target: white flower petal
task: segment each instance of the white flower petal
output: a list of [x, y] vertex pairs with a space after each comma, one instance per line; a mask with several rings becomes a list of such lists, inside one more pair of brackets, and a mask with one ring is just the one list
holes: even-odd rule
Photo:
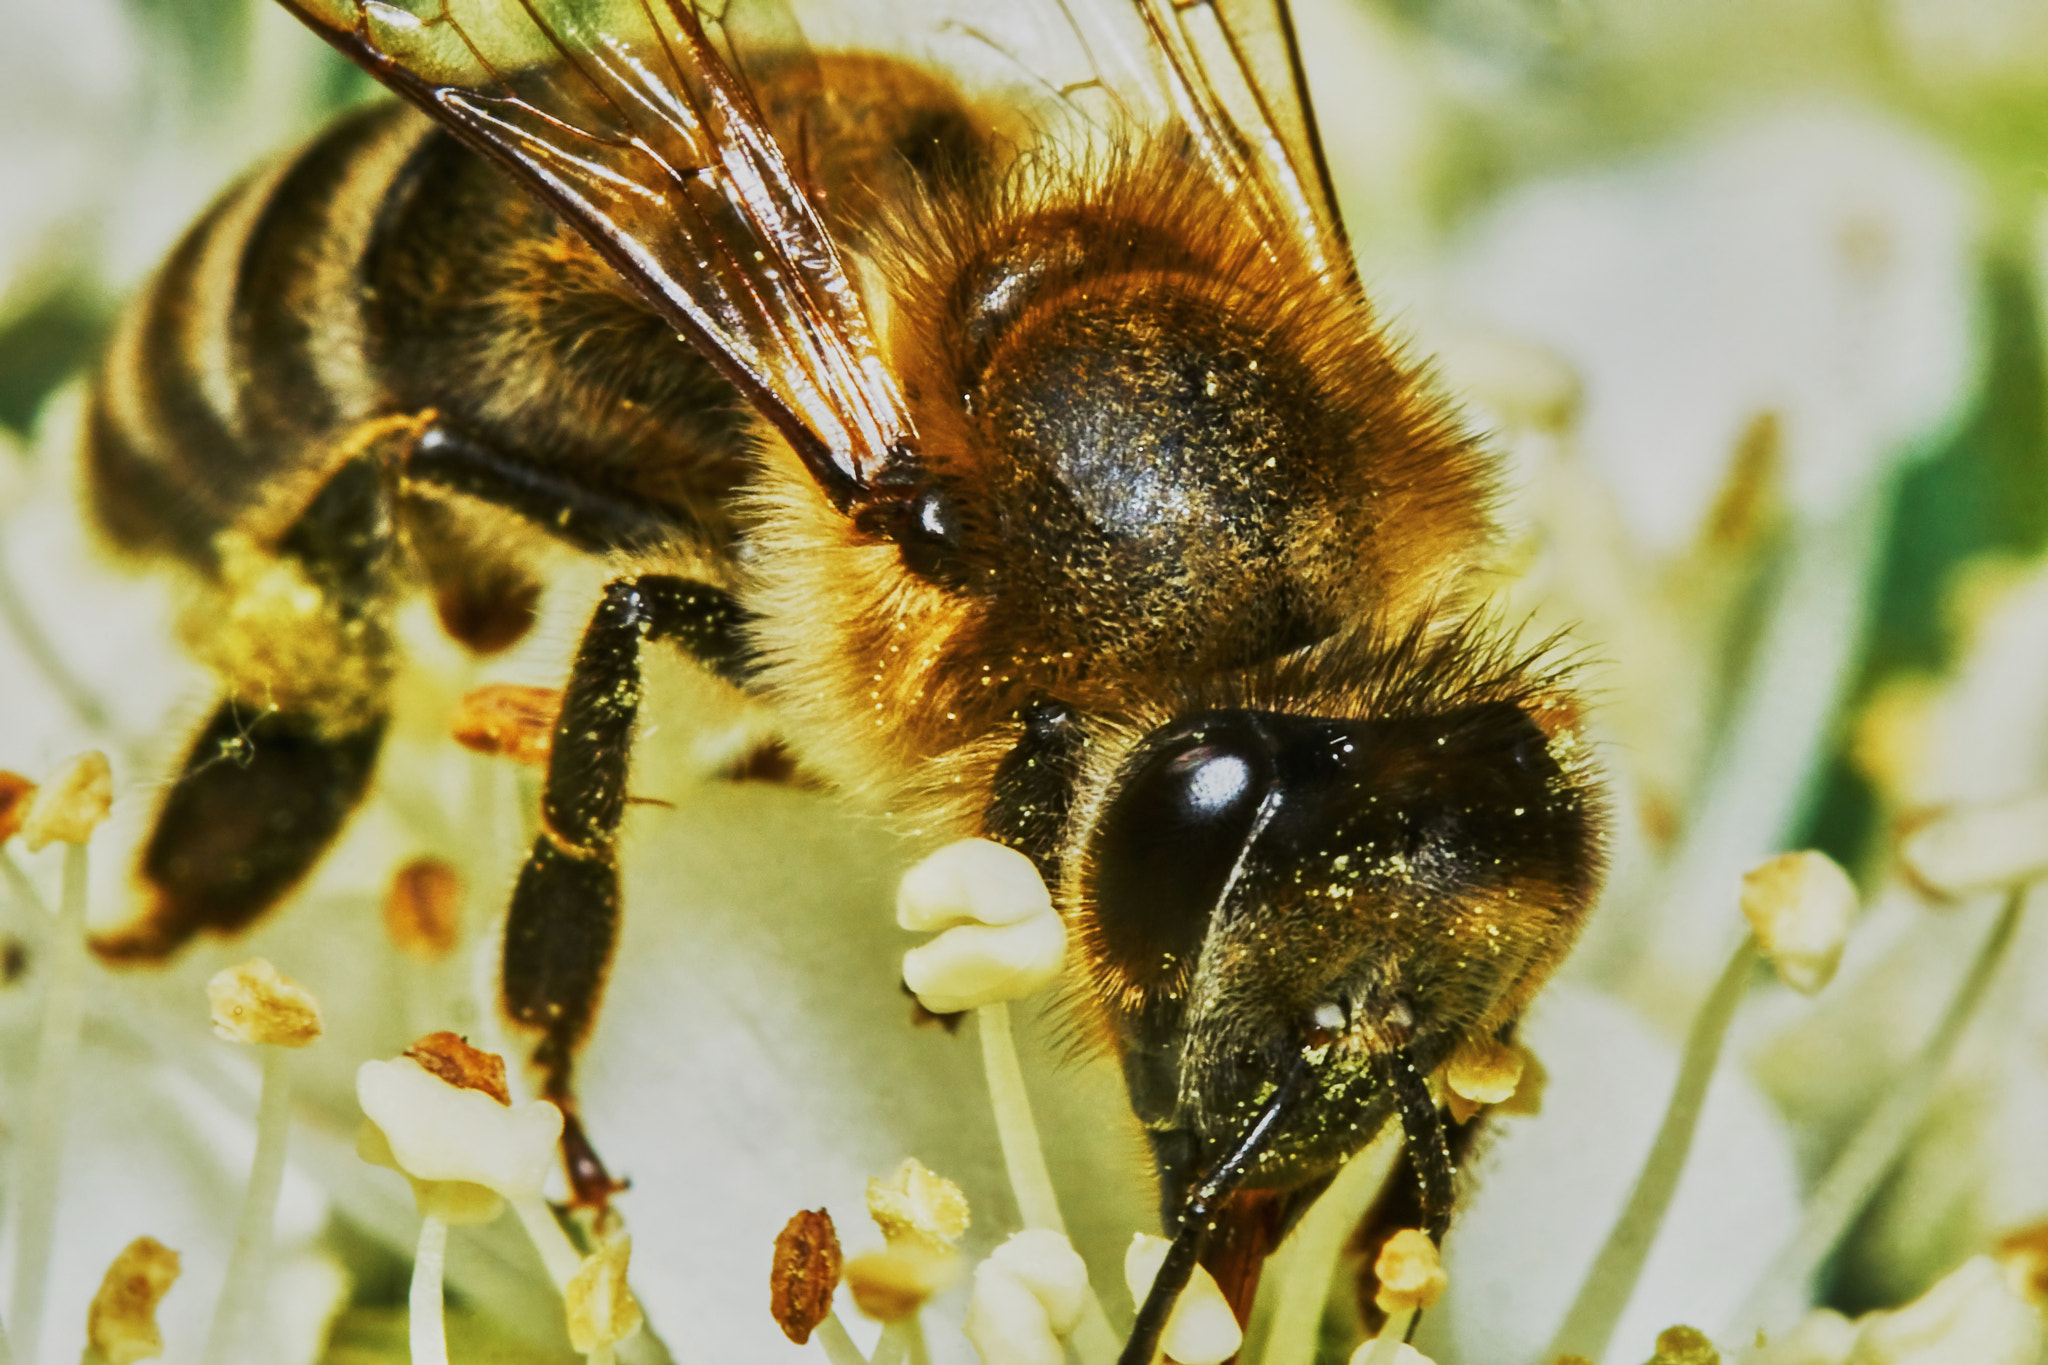
[[[1442, 1302], [1423, 1317], [1417, 1344], [1439, 1359], [1482, 1361], [1534, 1360], [1554, 1333], [1626, 1197], [1657, 1130], [1678, 1067], [1675, 1046], [1625, 1006], [1569, 984], [1556, 984], [1537, 999], [1517, 1036], [1543, 1058], [1548, 1075], [1541, 1116], [1528, 1120], [1502, 1120], [1489, 1142], [1444, 1253], [1449, 1286]], [[1748, 1284], [1729, 1267], [1757, 1265], [1759, 1249], [1777, 1246], [1797, 1225], [1800, 1186], [1787, 1133], [1774, 1111], [1737, 1069], [1724, 1064], [1710, 1085], [1691, 1155], [1629, 1308], [1615, 1332], [1613, 1361], [1647, 1359], [1656, 1334], [1676, 1322], [1717, 1322], [1734, 1312]]]
[[[910, 1004], [900, 993], [901, 939], [888, 929], [902, 864], [871, 822], [824, 796], [755, 784], [709, 786], [691, 776], [686, 731], [670, 726], [636, 754], [634, 790], [675, 804], [634, 806], [624, 835], [627, 914], [602, 1016], [577, 1070], [585, 1128], [612, 1170], [634, 1182], [619, 1204], [634, 1234], [634, 1285], [654, 1331], [708, 1359], [800, 1362], [816, 1353], [787, 1343], [769, 1313], [768, 1247], [793, 1208], [827, 1206], [849, 1237], [871, 1177], [913, 1154], [960, 1185], [974, 1209], [1011, 1209], [1008, 1179], [989, 1124], [987, 1084], [973, 1039], [910, 1026]], [[1048, 1160], [1077, 1249], [1100, 1269], [1117, 1266], [1130, 1229], [1156, 1216], [1149, 1179], [1132, 1157], [1144, 1144], [1114, 1063], [1096, 1055], [1075, 1061], [1054, 1020], [1018, 1010], [1013, 1023]], [[924, 1310], [934, 1342], [957, 1330], [967, 1302], [966, 1276]], [[961, 1241], [968, 1264], [987, 1256], [1013, 1227], [979, 1216]], [[691, 678], [662, 676], [676, 706], [695, 703]]]
[[[180, 1252], [183, 1270], [156, 1315], [172, 1359], [195, 1359], [218, 1299], [254, 1146], [253, 1091], [246, 1112], [226, 1109], [178, 1074], [128, 1051], [87, 1046], [81, 1054], [65, 1141], [55, 1245], [51, 1253], [41, 1352], [43, 1360], [77, 1360], [85, 1347], [89, 1305], [114, 1257], [135, 1237], [147, 1234]], [[311, 1365], [318, 1355], [295, 1324], [336, 1307], [331, 1288], [286, 1275], [274, 1281], [264, 1303], [271, 1348], [263, 1358], [281, 1365]], [[328, 1224], [328, 1199], [299, 1169], [288, 1166], [280, 1198], [274, 1246], [280, 1271], [303, 1253]], [[12, 1227], [0, 1263], [0, 1283], [12, 1282]], [[13, 1079], [23, 1054], [10, 1047], [5, 1059]]]
[[1956, 160], [1919, 134], [1868, 112], [1810, 109], [1751, 119], [1692, 149], [1622, 170], [1536, 183], [1510, 194], [1488, 215], [1457, 277], [1470, 314], [1556, 349], [1584, 378], [1583, 441], [1641, 541], [1664, 549], [1688, 543], [1707, 514], [1744, 429], [1761, 413], [1776, 413], [1782, 425], [1789, 491], [1800, 508], [1820, 517], [1846, 506], [1863, 483], [1965, 402], [1976, 365], [1971, 306], [1976, 190]]
[[1855, 1345], [1848, 1357], [1848, 1365], [2034, 1365], [2042, 1356], [2044, 1336], [2040, 1312], [2013, 1291], [1997, 1263], [1981, 1255], [1965, 1263], [1915, 1302], [1893, 1312], [1873, 1314], [1859, 1323]]
[[1742, 1365], [1843, 1365], [1855, 1343], [1857, 1329], [1845, 1316], [1830, 1309], [1819, 1309], [1811, 1313], [1794, 1328], [1771, 1339], [1742, 1357]]

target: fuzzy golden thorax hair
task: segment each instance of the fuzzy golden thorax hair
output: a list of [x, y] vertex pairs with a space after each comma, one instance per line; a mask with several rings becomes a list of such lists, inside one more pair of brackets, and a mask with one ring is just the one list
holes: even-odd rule
[[812, 761], [834, 779], [897, 799], [928, 762], [980, 742], [1030, 699], [1050, 696], [1110, 717], [1132, 714], [1193, 679], [1226, 673], [1306, 647], [1363, 616], [1403, 624], [1466, 599], [1465, 579], [1491, 539], [1492, 467], [1345, 280], [1318, 273], [1301, 251], [1224, 193], [1173, 140], [1129, 138], [1125, 150], [1024, 158], [1000, 174], [958, 177], [872, 229], [863, 257], [884, 305], [887, 351], [918, 427], [917, 477], [944, 495], [955, 518], [953, 550], [937, 568], [909, 569], [900, 548], [832, 508], [788, 452], [772, 441], [752, 512], [762, 649], [777, 693]]

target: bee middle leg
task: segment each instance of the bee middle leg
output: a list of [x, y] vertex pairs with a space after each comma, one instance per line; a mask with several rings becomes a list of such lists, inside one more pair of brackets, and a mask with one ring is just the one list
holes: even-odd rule
[[575, 1055], [594, 1020], [618, 930], [621, 903], [616, 839], [628, 800], [631, 742], [642, 694], [641, 649], [646, 641], [667, 641], [731, 681], [744, 681], [751, 670], [741, 607], [720, 588], [670, 575], [644, 574], [608, 584], [578, 647], [556, 726], [541, 801], [541, 830], [517, 879], [506, 926], [501, 976], [504, 1007], [513, 1020], [541, 1034], [532, 1058], [543, 1077], [543, 1090], [565, 1113], [564, 1154], [576, 1203], [599, 1207], [618, 1189], [581, 1133], [573, 1100], [572, 1074]]

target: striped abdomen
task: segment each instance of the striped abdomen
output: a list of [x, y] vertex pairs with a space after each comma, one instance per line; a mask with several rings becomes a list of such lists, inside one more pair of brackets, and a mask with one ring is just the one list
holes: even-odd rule
[[[658, 509], [715, 542], [725, 535], [724, 497], [742, 475], [736, 406], [728, 388], [575, 237], [489, 166], [407, 108], [382, 105], [343, 118], [290, 160], [233, 188], [187, 234], [121, 324], [104, 364], [87, 422], [87, 459], [95, 514], [117, 545], [213, 569], [218, 535], [233, 528], [274, 537], [315, 491], [351, 433], [377, 417], [425, 412], [517, 464]], [[407, 499], [414, 520], [431, 510]]]

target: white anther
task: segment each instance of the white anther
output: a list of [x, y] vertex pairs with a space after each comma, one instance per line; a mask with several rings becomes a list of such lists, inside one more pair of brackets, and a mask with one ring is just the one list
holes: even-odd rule
[[1977, 891], [2013, 886], [2048, 875], [2048, 791], [2000, 804], [1954, 808], [1936, 816], [1907, 836], [1901, 851], [1907, 869], [1924, 885], [1943, 895], [1962, 895]]
[[1855, 886], [1840, 866], [1817, 850], [1782, 854], [1754, 868], [1743, 876], [1740, 904], [1762, 950], [1787, 986], [1804, 994], [1815, 994], [1833, 978], [1859, 905]]
[[[1181, 1365], [1219, 1365], [1237, 1352], [1242, 1343], [1242, 1331], [1212, 1275], [1198, 1265], [1169, 1318], [1159, 1343], [1165, 1354]], [[1142, 1306], [1171, 1246], [1167, 1239], [1137, 1234], [1127, 1250], [1124, 1269], [1127, 1285], [1135, 1302]]]
[[1061, 1338], [1072, 1332], [1080, 1319], [1088, 1287], [1087, 1267], [1064, 1234], [1040, 1227], [1016, 1233], [994, 1251], [983, 1267], [995, 1266], [1028, 1288], [1044, 1308], [1051, 1330]]
[[[538, 1195], [550, 1168], [562, 1126], [561, 1111], [545, 1100], [511, 1107], [480, 1091], [456, 1087], [404, 1056], [390, 1061], [367, 1061], [358, 1069], [357, 1090], [360, 1105], [384, 1142], [396, 1168], [418, 1182], [456, 1182], [481, 1186], [502, 1197], [515, 1200]], [[374, 1160], [375, 1143], [366, 1143], [365, 1158]]]
[[1052, 913], [1050, 895], [1035, 865], [1022, 853], [988, 840], [971, 837], [943, 846], [905, 873], [898, 888], [897, 916], [900, 927], [917, 932], [936, 932], [960, 925], [1012, 925]]
[[991, 1258], [977, 1267], [963, 1330], [983, 1365], [1062, 1365], [1066, 1355], [1041, 1299], [1009, 1269]]
[[937, 1014], [954, 1013], [1027, 996], [1057, 980], [1065, 960], [1065, 928], [1057, 916], [1001, 927], [958, 926], [904, 955], [903, 979], [925, 1008]]
[[986, 840], [968, 839], [946, 845], [905, 874], [898, 891], [898, 922], [907, 929], [939, 932], [937, 937], [904, 955], [903, 979], [924, 1006], [935, 1013], [951, 1013], [1024, 997], [1055, 981], [1065, 961], [1066, 931], [1035, 866], [1023, 854]]

